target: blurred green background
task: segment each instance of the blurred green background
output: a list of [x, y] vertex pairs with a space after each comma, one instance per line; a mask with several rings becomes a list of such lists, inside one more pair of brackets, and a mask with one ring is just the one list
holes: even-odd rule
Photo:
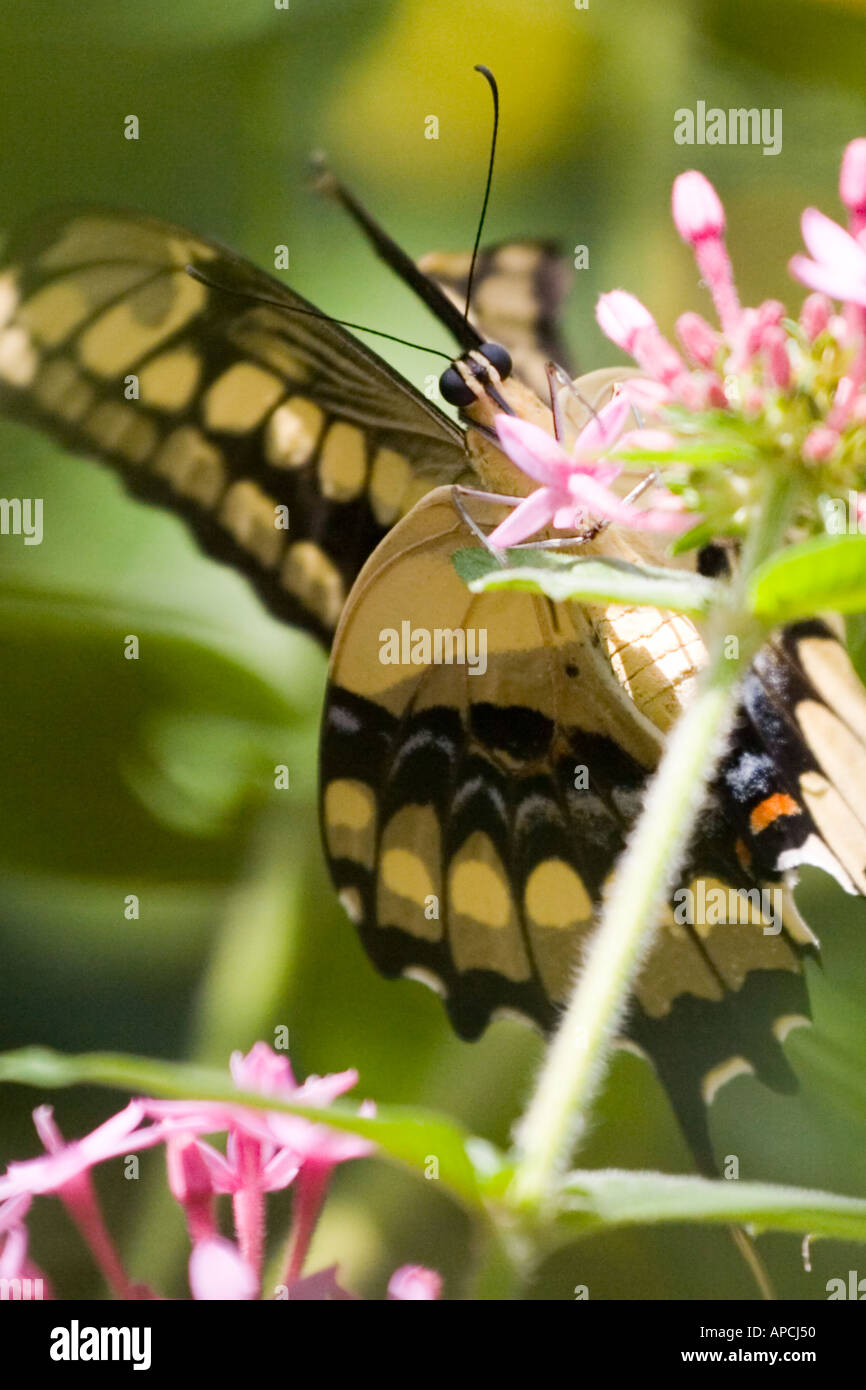
[[[304, 185], [307, 153], [324, 147], [337, 169], [412, 253], [470, 246], [482, 192], [490, 122], [488, 92], [471, 67], [481, 61], [495, 69], [503, 96], [499, 158], [486, 238], [539, 233], [591, 249], [568, 307], [568, 330], [583, 370], [612, 361], [591, 314], [599, 291], [624, 285], [645, 299], [667, 330], [684, 308], [707, 309], [691, 259], [669, 224], [669, 185], [677, 171], [697, 164], [723, 194], [743, 299], [798, 298], [785, 273], [807, 202], [836, 215], [836, 168], [845, 142], [866, 130], [866, 4], [594, 0], [582, 11], [569, 0], [294, 0], [282, 11], [269, 0], [40, 1], [4, 0], [0, 79], [0, 226], [54, 201], [104, 200], [164, 216], [216, 237], [268, 268], [276, 243], [290, 246], [290, 283], [330, 313], [447, 348], [437, 324], [371, 256], [336, 208], [320, 204]], [[540, 1040], [516, 1023], [499, 1022], [474, 1046], [453, 1039], [438, 1001], [418, 985], [379, 980], [330, 892], [314, 812], [317, 721], [326, 663], [312, 643], [268, 620], [243, 582], [200, 556], [178, 522], [131, 502], [106, 470], [68, 457], [22, 427], [0, 425], [0, 495], [45, 497], [43, 546], [0, 538], [0, 745], [2, 992], [0, 1047], [111, 1048], [215, 1061], [288, 1023], [297, 1074], [358, 1067], [361, 1096], [447, 1108], [480, 1133], [504, 1143], [538, 1064]], [[743, 1077], [723, 1090], [712, 1115], [718, 1153], [739, 1155], [741, 1176], [866, 1192], [866, 910], [814, 876], [799, 894], [823, 936], [825, 971], [812, 970], [815, 1027], [788, 1044], [803, 1083], [799, 1097], [780, 1099]], [[447, 1297], [461, 1297], [473, 1258], [470, 1230], [437, 1189], [373, 1160], [339, 1172], [314, 1245], [310, 1269], [338, 1259], [347, 1285], [377, 1298], [396, 1264], [419, 1260], [444, 1272]], [[614, 1234], [562, 1252], [540, 1270], [531, 1296], [564, 1299], [586, 1283], [592, 1298], [752, 1298], [754, 1290], [725, 1233], [690, 1229]], [[687, 1171], [690, 1163], [654, 1077], [638, 1059], [617, 1059], [583, 1162]], [[185, 1238], [154, 1156], [139, 1185], [103, 1173], [100, 1188], [137, 1277], [182, 1296]], [[683, 148], [673, 143], [674, 110], [696, 104], [782, 108], [783, 150], [771, 159], [752, 147]], [[98, 1296], [100, 1286], [65, 1216], [47, 1199], [33, 1216], [34, 1254], [64, 1295]], [[783, 1295], [822, 1299], [827, 1278], [866, 1266], [863, 1248], [818, 1244], [806, 1274], [793, 1237], [760, 1242]], [[8, 1087], [0, 1097], [0, 1163], [35, 1152], [29, 1092]], [[67, 1092], [56, 1098], [59, 1123], [70, 1137], [100, 1121], [116, 1101], [105, 1093]], [[387, 346], [389, 359], [422, 386], [432, 359]], [[291, 792], [273, 791], [274, 764], [290, 765]], [[140, 635], [141, 660], [121, 659], [125, 634]], [[141, 895], [140, 920], [123, 918], [128, 893]], [[126, 115], [140, 117], [139, 141], [122, 138]], [[439, 141], [423, 138], [429, 114], [439, 116]]]

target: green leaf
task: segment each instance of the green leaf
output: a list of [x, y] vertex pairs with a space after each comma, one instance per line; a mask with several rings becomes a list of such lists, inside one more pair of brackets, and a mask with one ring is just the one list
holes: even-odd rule
[[485, 1146], [483, 1172], [478, 1175], [467, 1148], [472, 1136], [454, 1121], [427, 1110], [406, 1106], [377, 1106], [376, 1116], [365, 1116], [347, 1102], [336, 1102], [326, 1108], [297, 1105], [273, 1096], [238, 1090], [224, 1072], [194, 1064], [176, 1063], [118, 1053], [65, 1055], [47, 1048], [33, 1047], [0, 1054], [0, 1080], [22, 1083], [43, 1089], [81, 1084], [96, 1084], [115, 1088], [135, 1096], [158, 1096], [181, 1099], [216, 1101], [296, 1115], [339, 1130], [351, 1132], [373, 1141], [384, 1154], [423, 1174], [428, 1169], [430, 1156], [437, 1158], [439, 1182], [466, 1207], [478, 1211], [482, 1207], [481, 1183], [495, 1167], [489, 1146]]
[[719, 527], [710, 521], [704, 521], [691, 528], [677, 537], [672, 546], [672, 554], [678, 555], [701, 547], [710, 543], [719, 537]]
[[568, 1174], [560, 1190], [556, 1226], [567, 1239], [602, 1227], [684, 1222], [732, 1224], [866, 1242], [866, 1201], [826, 1192], [757, 1182], [715, 1181], [689, 1175], [677, 1176], [652, 1172], [584, 1171]]
[[738, 463], [747, 463], [755, 461], [759, 455], [753, 445], [747, 441], [738, 438], [730, 440], [705, 439], [688, 444], [678, 441], [674, 447], [665, 449], [637, 448], [617, 450], [617, 459], [637, 468], [641, 468], [656, 464], [663, 466], [681, 464], [696, 467], [732, 466]]
[[821, 535], [788, 547], [760, 565], [750, 579], [748, 597], [753, 613], [767, 623], [789, 622], [830, 610], [845, 613], [866, 611], [866, 536], [843, 536]]
[[453, 562], [458, 574], [473, 592], [507, 589], [541, 593], [556, 601], [610, 602], [653, 607], [702, 616], [708, 612], [721, 590], [715, 581], [689, 572], [658, 566], [640, 566], [619, 560], [559, 555], [547, 551], [512, 549], [506, 552], [507, 563], [503, 568], [489, 551], [479, 547], [455, 551]]

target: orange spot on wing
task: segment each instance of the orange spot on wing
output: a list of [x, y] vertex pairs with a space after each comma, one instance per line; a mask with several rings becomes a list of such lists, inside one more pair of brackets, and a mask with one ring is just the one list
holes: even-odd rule
[[752, 856], [748, 846], [741, 838], [737, 838], [735, 845], [735, 851], [740, 865], [746, 870], [751, 869], [752, 860]]
[[798, 814], [801, 809], [796, 801], [786, 793], [777, 793], [765, 799], [752, 809], [750, 820], [750, 828], [753, 834], [757, 834], [775, 822], [779, 817]]

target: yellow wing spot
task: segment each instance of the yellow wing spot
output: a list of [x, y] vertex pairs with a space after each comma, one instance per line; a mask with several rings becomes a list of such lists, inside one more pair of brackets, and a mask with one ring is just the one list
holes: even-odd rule
[[0, 378], [14, 387], [23, 388], [30, 386], [36, 375], [39, 363], [38, 355], [28, 332], [21, 326], [14, 325], [0, 332]]
[[204, 421], [210, 429], [240, 434], [256, 428], [284, 394], [284, 385], [280, 378], [251, 362], [238, 362], [231, 366], [211, 385], [204, 398], [203, 405]]
[[108, 261], [126, 260], [147, 263], [157, 267], [172, 264], [182, 268], [196, 259], [212, 259], [215, 254], [213, 249], [191, 237], [172, 237], [139, 221], [88, 214], [73, 219], [66, 225], [60, 237], [41, 254], [38, 261], [40, 267], [50, 270], [56, 270]]
[[501, 929], [508, 925], [511, 912], [511, 903], [509, 889], [500, 872], [490, 864], [479, 860], [468, 859], [458, 863], [452, 869], [449, 884], [450, 907], [456, 912], [471, 918], [487, 927]]
[[22, 307], [21, 318], [31, 330], [34, 336], [45, 346], [54, 347], [62, 343], [86, 317], [93, 307], [75, 278], [66, 281], [47, 286], [38, 292]]
[[107, 400], [97, 405], [84, 422], [84, 430], [103, 450], [119, 454], [134, 464], [143, 463], [153, 451], [158, 441], [157, 430], [153, 423], [130, 406]]
[[153, 459], [153, 470], [168, 479], [176, 491], [197, 501], [209, 508], [215, 506], [227, 483], [227, 474], [222, 454], [198, 429], [190, 426], [176, 428], [166, 439]]
[[539, 247], [514, 243], [498, 248], [494, 262], [498, 271], [510, 274], [530, 274], [536, 270], [542, 258]]
[[140, 288], [121, 302], [105, 310], [80, 336], [77, 349], [82, 365], [102, 377], [109, 379], [122, 375], [135, 363], [185, 325], [202, 307], [206, 299], [205, 287], [180, 270]]
[[817, 700], [801, 700], [796, 707], [796, 715], [806, 742], [823, 770], [861, 823], [866, 827], [866, 751], [862, 742], [835, 713]]
[[475, 299], [476, 312], [480, 315], [490, 315], [526, 323], [532, 322], [537, 318], [538, 305], [536, 296], [529, 278], [492, 275], [479, 286]]
[[383, 856], [380, 871], [383, 885], [394, 894], [407, 900], [423, 909], [428, 898], [434, 894], [434, 884], [428, 868], [421, 856], [413, 851], [397, 848], [387, 850]]
[[415, 504], [430, 492], [431, 486], [429, 477], [421, 476], [412, 474], [402, 501], [402, 514], [407, 514]]
[[[708, 939], [717, 927], [727, 934], [737, 926], [762, 926], [773, 924], [770, 913], [771, 899], [765, 901], [760, 888], [738, 891], [736, 887], [714, 878], [693, 879], [688, 886], [689, 897], [686, 901], [688, 907], [687, 920], [701, 938]], [[760, 936], [755, 939], [759, 947], [765, 939]]]
[[17, 271], [8, 270], [0, 274], [0, 329], [9, 324], [15, 313], [20, 300]]
[[451, 861], [448, 881], [449, 933], [455, 965], [462, 971], [477, 968], [495, 970], [511, 980], [523, 980], [529, 977], [530, 965], [520, 928], [507, 871], [490, 837], [478, 830], [469, 836]]
[[171, 412], [179, 412], [189, 404], [198, 384], [201, 371], [201, 360], [190, 346], [182, 346], [161, 354], [147, 362], [139, 371], [139, 383], [141, 399], [147, 406]]
[[406, 805], [393, 815], [382, 833], [377, 889], [376, 913], [379, 924], [384, 927], [397, 927], [423, 939], [434, 941], [441, 939], [443, 929], [440, 872], [440, 827], [435, 813], [430, 806]]
[[363, 490], [366, 477], [366, 448], [364, 436], [361, 430], [344, 422], [336, 422], [328, 431], [319, 457], [319, 479], [322, 492], [325, 497], [340, 502], [346, 502], [358, 496]]
[[834, 712], [848, 724], [861, 739], [866, 740], [866, 698], [863, 685], [853, 667], [845, 649], [837, 640], [826, 637], [810, 637], [797, 642], [797, 655], [810, 682]]
[[284, 587], [328, 627], [336, 626], [345, 597], [345, 587], [339, 570], [323, 551], [312, 541], [301, 541], [291, 545], [286, 554], [282, 569], [281, 577]]
[[372, 790], [362, 782], [350, 779], [336, 779], [329, 783], [324, 793], [323, 812], [325, 834], [330, 855], [336, 859], [347, 858], [368, 868], [373, 867], [375, 848], [376, 804]]
[[61, 344], [87, 319], [104, 304], [138, 285], [149, 273], [145, 266], [101, 266], [86, 269], [44, 286], [22, 305], [19, 317], [40, 343], [48, 347], [55, 347]]
[[562, 859], [549, 859], [537, 865], [528, 878], [525, 891], [526, 912], [532, 923], [540, 927], [562, 929], [573, 929], [592, 919], [593, 909], [592, 901], [576, 871]]
[[325, 416], [320, 407], [300, 396], [294, 396], [273, 412], [266, 425], [264, 445], [267, 461], [275, 468], [299, 468], [308, 462], [316, 449], [324, 424]]
[[67, 358], [58, 357], [44, 363], [33, 386], [34, 395], [39, 404], [48, 412], [62, 414], [61, 406], [64, 399], [83, 379], [73, 363]]
[[592, 925], [593, 905], [581, 879], [574, 869], [561, 859], [548, 859], [538, 864], [529, 875], [524, 894], [524, 904], [533, 957], [547, 993], [557, 1002], [565, 1000], [574, 972], [581, 933]]
[[377, 452], [373, 461], [369, 489], [369, 501], [376, 520], [383, 526], [391, 525], [402, 514], [404, 498], [412, 476], [411, 467], [406, 457], [393, 449], [382, 447]]
[[832, 854], [840, 861], [861, 894], [866, 894], [866, 874], [864, 870], [864, 827], [835, 787], [818, 771], [810, 768], [800, 776], [800, 789], [803, 800], [821, 836], [827, 845], [832, 846]]
[[367, 784], [352, 779], [337, 779], [328, 785], [325, 798], [325, 813], [327, 822], [336, 826], [343, 826], [355, 830], [365, 829], [374, 820], [376, 807], [375, 798], [371, 789]]
[[275, 502], [250, 480], [244, 479], [232, 483], [225, 495], [220, 510], [220, 519], [238, 544], [254, 556], [266, 568], [273, 568], [278, 564], [285, 544], [285, 533], [275, 526]]

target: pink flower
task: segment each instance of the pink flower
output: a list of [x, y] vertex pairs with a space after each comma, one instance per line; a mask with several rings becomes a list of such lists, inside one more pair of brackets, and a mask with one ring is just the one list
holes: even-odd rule
[[[192, 1248], [189, 1264], [190, 1286], [194, 1299], [257, 1299], [264, 1246], [266, 1194], [296, 1182], [286, 1282], [292, 1298], [352, 1297], [337, 1289], [332, 1271], [298, 1281], [333, 1167], [339, 1162], [373, 1153], [375, 1145], [348, 1131], [336, 1131], [303, 1118], [228, 1102], [135, 1100], [83, 1139], [65, 1143], [48, 1106], [34, 1111], [34, 1121], [48, 1153], [43, 1156], [10, 1165], [0, 1181], [0, 1277], [43, 1277], [28, 1258], [25, 1220], [34, 1194], [56, 1194], [68, 1209], [114, 1294], [127, 1300], [158, 1297], [127, 1278], [101, 1215], [89, 1171], [95, 1164], [165, 1142], [169, 1189], [185, 1212]], [[259, 1043], [245, 1056], [236, 1052], [230, 1061], [237, 1086], [321, 1110], [357, 1083], [356, 1071], [295, 1081], [288, 1058]], [[232, 1196], [236, 1242], [220, 1234], [215, 1211], [216, 1199], [224, 1193]], [[226, 1152], [222, 1153], [199, 1136], [222, 1129], [227, 1131]], [[361, 1114], [375, 1114], [372, 1103], [363, 1103]]]
[[677, 333], [687, 353], [702, 366], [708, 367], [712, 365], [719, 348], [723, 341], [722, 336], [699, 314], [692, 312], [686, 312], [677, 319], [676, 326]]
[[718, 239], [725, 232], [725, 218], [723, 206], [712, 184], [698, 171], [692, 170], [683, 173], [674, 180], [672, 191], [672, 214], [677, 231], [683, 239], [693, 244], [707, 238]]
[[[299, 1276], [334, 1165], [373, 1153], [375, 1145], [351, 1133], [336, 1131], [304, 1118], [227, 1103], [148, 1100], [147, 1113], [159, 1117], [171, 1116], [181, 1126], [194, 1121], [200, 1128], [227, 1129], [226, 1154], [197, 1139], [194, 1151], [185, 1150], [174, 1159], [174, 1189], [184, 1205], [191, 1234], [207, 1235], [205, 1194], [195, 1186], [231, 1194], [241, 1256], [258, 1277], [261, 1271], [265, 1222], [265, 1195], [296, 1183], [289, 1283]], [[288, 1057], [258, 1042], [248, 1054], [233, 1053], [229, 1067], [237, 1087], [316, 1108], [325, 1107], [358, 1082], [355, 1070], [323, 1077], [310, 1077], [300, 1085], [295, 1081]], [[185, 1186], [189, 1174], [195, 1174], [193, 1187]]]
[[813, 259], [800, 254], [790, 258], [789, 267], [793, 275], [812, 289], [848, 303], [866, 306], [866, 250], [854, 236], [815, 208], [807, 208], [802, 215], [801, 226], [804, 241]]
[[848, 208], [852, 233], [858, 233], [866, 223], [866, 139], [861, 138], [851, 141], [847, 146], [841, 163], [839, 187], [841, 201]]
[[623, 291], [613, 291], [600, 296], [596, 306], [596, 317], [600, 327], [616, 344], [631, 354], [642, 369], [653, 379], [669, 387], [675, 393], [682, 382], [688, 379], [688, 370], [684, 361], [660, 331], [651, 314], [635, 297]]
[[25, 1221], [32, 1199], [27, 1193], [10, 1198], [0, 1206], [0, 1280], [40, 1280], [38, 1297], [51, 1297], [50, 1287], [43, 1273], [31, 1260], [28, 1253], [28, 1234]]
[[405, 1265], [396, 1270], [389, 1281], [388, 1290], [388, 1299], [406, 1301], [430, 1301], [440, 1298], [443, 1278], [437, 1272], [418, 1265]]
[[621, 464], [602, 458], [619, 435], [631, 409], [629, 400], [620, 393], [605, 405], [581, 431], [570, 456], [560, 444], [537, 425], [503, 414], [496, 416], [497, 431], [504, 450], [520, 469], [544, 485], [526, 497], [489, 537], [492, 545], [507, 548], [551, 525], [561, 529], [574, 530], [584, 514], [647, 530], [678, 530], [682, 521], [665, 508], [639, 509], [622, 500], [609, 486], [622, 470]]
[[791, 383], [792, 373], [791, 362], [787, 351], [788, 337], [782, 328], [773, 326], [765, 332], [763, 347], [771, 380], [781, 390], [787, 390]]
[[815, 341], [819, 335], [827, 329], [830, 321], [831, 309], [830, 301], [825, 295], [818, 293], [812, 293], [804, 300], [800, 315], [800, 324], [807, 341], [811, 343]]
[[93, 1165], [162, 1142], [172, 1127], [165, 1125], [136, 1129], [145, 1113], [143, 1103], [134, 1101], [82, 1140], [65, 1143], [54, 1123], [50, 1107], [40, 1107], [34, 1113], [34, 1120], [39, 1134], [49, 1152], [43, 1156], [9, 1164], [6, 1174], [0, 1177], [0, 1200], [21, 1192], [34, 1194], [60, 1191], [84, 1176]]
[[632, 354], [637, 334], [643, 329], [655, 327], [654, 319], [650, 313], [636, 297], [625, 291], [613, 290], [601, 296], [596, 307], [596, 318], [604, 334], [625, 352]]
[[189, 1283], [194, 1300], [255, 1300], [258, 1296], [258, 1279], [256, 1273], [229, 1239], [216, 1235], [197, 1243], [192, 1252], [189, 1263]]
[[137, 1128], [145, 1113], [142, 1103], [133, 1100], [127, 1107], [83, 1139], [66, 1144], [54, 1121], [51, 1107], [43, 1106], [34, 1111], [34, 1124], [48, 1152], [44, 1156], [9, 1165], [7, 1172], [0, 1180], [0, 1201], [13, 1195], [53, 1193], [60, 1198], [87, 1243], [108, 1283], [118, 1296], [128, 1298], [136, 1296], [136, 1291], [124, 1272], [119, 1256], [105, 1226], [90, 1176], [90, 1169], [98, 1163], [163, 1142], [174, 1129], [169, 1123]]
[[819, 426], [812, 430], [805, 440], [802, 449], [803, 457], [810, 462], [820, 462], [826, 460], [833, 452], [839, 444], [839, 435], [837, 431], [826, 426]]
[[672, 194], [672, 212], [677, 231], [693, 247], [699, 270], [710, 291], [723, 329], [729, 334], [735, 327], [741, 313], [730, 261], [724, 240], [725, 220], [723, 207], [713, 186], [700, 171], [692, 170], [679, 175], [674, 182]]

